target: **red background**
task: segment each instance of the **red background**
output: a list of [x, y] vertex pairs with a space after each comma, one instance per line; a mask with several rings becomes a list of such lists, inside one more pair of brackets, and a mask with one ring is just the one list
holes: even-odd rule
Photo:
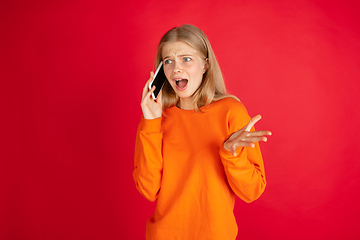
[[268, 184], [262, 198], [248, 205], [237, 199], [235, 213], [238, 222], [240, 239], [360, 239], [359, 220], [360, 155], [359, 136], [359, 95], [360, 59], [359, 2], [354, 0], [332, 1], [298, 0], [292, 1], [198, 1], [53, 1], [36, 0], [32, 1], [0, 1], [0, 102], [1, 106], [0, 159], [0, 239], [144, 239], [146, 219], [153, 213], [155, 204], [147, 201], [137, 192], [132, 178], [134, 145], [136, 128], [141, 115], [140, 102], [142, 89], [152, 69], [157, 44], [163, 34], [172, 27], [187, 23], [197, 25], [208, 35], [223, 72], [229, 92], [238, 96], [246, 106], [251, 116], [259, 113], [264, 116], [256, 128], [272, 130], [273, 136], [262, 147]]

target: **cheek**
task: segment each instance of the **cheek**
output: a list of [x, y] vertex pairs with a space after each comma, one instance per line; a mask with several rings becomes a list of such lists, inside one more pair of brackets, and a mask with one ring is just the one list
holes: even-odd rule
[[192, 67], [188, 69], [190, 75], [191, 74], [194, 78], [201, 79], [202, 79], [203, 75], [203, 70], [200, 66], [196, 65], [197, 66], [192, 66]]
[[171, 72], [172, 72], [170, 67], [169, 66], [165, 66], [167, 67], [164, 67], [164, 73], [166, 77], [168, 80], [171, 79]]
[[171, 74], [169, 72], [165, 71], [164, 72], [168, 82], [171, 84], [172, 80], [171, 82]]

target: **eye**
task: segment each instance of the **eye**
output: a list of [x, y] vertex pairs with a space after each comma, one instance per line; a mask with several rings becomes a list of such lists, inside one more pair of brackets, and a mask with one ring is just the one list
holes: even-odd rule
[[173, 62], [169, 59], [168, 59], [164, 61], [164, 64], [171, 64]]
[[185, 57], [184, 60], [184, 62], [188, 62], [192, 60], [190, 57]]

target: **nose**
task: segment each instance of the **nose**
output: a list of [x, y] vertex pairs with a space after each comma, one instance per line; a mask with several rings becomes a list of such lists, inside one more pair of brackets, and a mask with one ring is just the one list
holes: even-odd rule
[[180, 62], [176, 61], [174, 63], [174, 67], [173, 71], [174, 73], [178, 73], [182, 71], [182, 68]]

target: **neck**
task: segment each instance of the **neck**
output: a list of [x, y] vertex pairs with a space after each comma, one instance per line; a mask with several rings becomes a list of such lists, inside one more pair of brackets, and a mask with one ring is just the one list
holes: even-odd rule
[[195, 108], [193, 106], [192, 98], [180, 98], [180, 100], [177, 105], [180, 108], [184, 110], [194, 110]]

